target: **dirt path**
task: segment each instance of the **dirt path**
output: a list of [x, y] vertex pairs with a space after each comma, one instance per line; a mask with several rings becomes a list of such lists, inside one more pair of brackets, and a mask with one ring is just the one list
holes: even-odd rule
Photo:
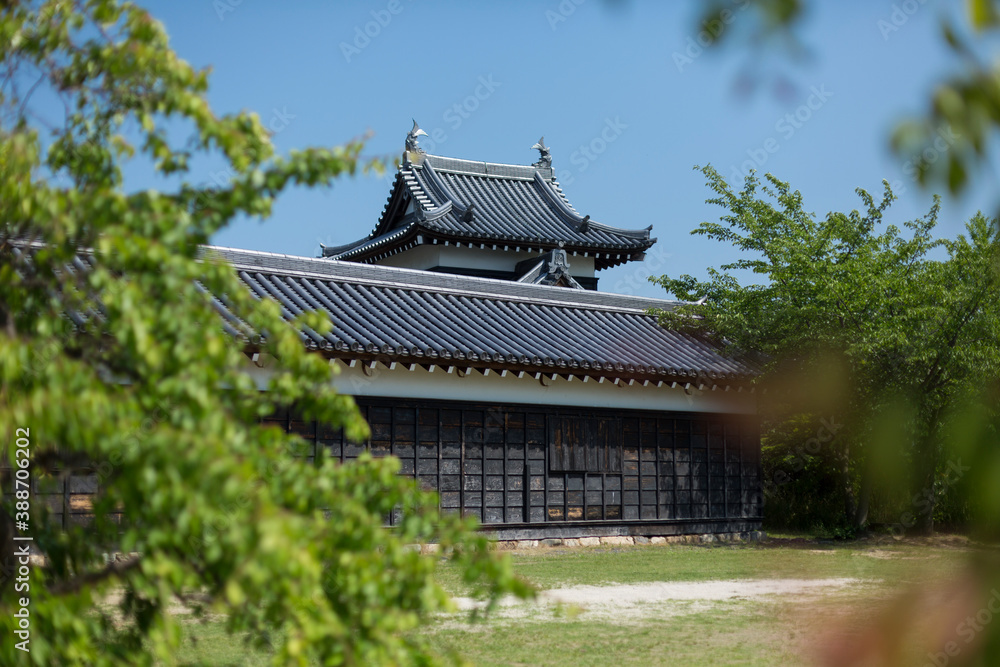
[[596, 604], [619, 606], [626, 606], [639, 603], [672, 600], [700, 600], [715, 601], [736, 598], [756, 598], [767, 595], [779, 595], [800, 594], [832, 587], [840, 588], [857, 583], [861, 580], [846, 578], [829, 579], [784, 579], [683, 582], [657, 582], [634, 584], [622, 584], [606, 586], [580, 586], [550, 590], [543, 593], [543, 598], [556, 602], [585, 605]]
[[[541, 591], [537, 603], [523, 603], [512, 598], [502, 600], [499, 615], [503, 617], [521, 616], [560, 604], [578, 607], [589, 615], [612, 616], [621, 619], [655, 613], [691, 613], [709, 608], [713, 603], [728, 600], [752, 600], [777, 595], [807, 595], [867, 583], [862, 580], [850, 578], [833, 578], [829, 579], [778, 579], [689, 582], [654, 582], [597, 586], [578, 586]], [[454, 598], [460, 610], [470, 610], [482, 604], [470, 598]]]

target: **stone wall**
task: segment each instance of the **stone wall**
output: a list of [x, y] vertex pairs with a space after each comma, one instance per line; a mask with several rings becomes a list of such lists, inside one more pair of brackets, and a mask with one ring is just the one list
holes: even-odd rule
[[695, 544], [714, 544], [760, 542], [767, 538], [763, 531], [749, 531], [738, 533], [717, 533], [657, 536], [616, 536], [569, 538], [565, 539], [551, 538], [532, 540], [500, 540], [494, 543], [497, 550], [516, 550], [540, 548], [565, 547], [569, 548], [607, 546], [658, 545]]

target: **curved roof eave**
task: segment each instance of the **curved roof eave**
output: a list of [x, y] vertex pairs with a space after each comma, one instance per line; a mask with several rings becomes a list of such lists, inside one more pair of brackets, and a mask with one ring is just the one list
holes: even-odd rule
[[643, 229], [624, 229], [596, 222], [578, 213], [567, 200], [554, 176], [551, 168], [470, 161], [425, 154], [419, 164], [405, 160], [400, 166], [378, 224], [367, 237], [349, 244], [323, 249], [323, 257], [342, 259], [370, 258], [393, 241], [401, 241], [416, 225], [442, 240], [485, 245], [511, 245], [542, 249], [557, 248], [598, 256], [605, 254], [614, 264], [630, 261], [653, 245], [657, 238], [650, 238], [651, 225]]

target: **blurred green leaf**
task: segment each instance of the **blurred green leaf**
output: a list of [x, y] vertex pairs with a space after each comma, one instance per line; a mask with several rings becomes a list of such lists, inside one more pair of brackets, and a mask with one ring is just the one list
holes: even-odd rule
[[[434, 580], [439, 557], [422, 555], [410, 546], [436, 541], [484, 597], [531, 593], [469, 520], [437, 512], [437, 497], [398, 475], [398, 460], [367, 457], [342, 465], [331, 457], [305, 460], [302, 440], [258, 419], [291, 409], [363, 443], [371, 433], [352, 400], [334, 391], [329, 361], [304, 349], [300, 327], [329, 328], [327, 318], [308, 314], [290, 325], [275, 302], [255, 298], [228, 264], [203, 252], [203, 243], [240, 216], [268, 217], [274, 197], [292, 185], [323, 186], [358, 169], [361, 142], [276, 155], [267, 131], [252, 112], [217, 116], [207, 102], [207, 72], [194, 70], [171, 50], [164, 27], [141, 8], [108, 0], [70, 3], [55, 1], [5, 4], [0, 10], [0, 357], [0, 430], [11, 438], [15, 428], [31, 427], [34, 478], [89, 479], [96, 485], [90, 523], [68, 526], [36, 500], [31, 520], [33, 541], [48, 562], [31, 571], [31, 653], [24, 654], [10, 641], [0, 642], [0, 663], [47, 665], [172, 665], [188, 628], [173, 619], [177, 603], [194, 595], [215, 613], [224, 614], [229, 632], [249, 633], [255, 642], [273, 641], [275, 664], [430, 664], [443, 660], [413, 630], [449, 605], [448, 595]], [[192, 155], [222, 161], [231, 177], [227, 184], [207, 190], [191, 183], [187, 168]], [[124, 164], [140, 160], [174, 188], [159, 192], [128, 187]], [[7, 579], [0, 583], [0, 631], [12, 639], [20, 595]], [[275, 363], [262, 393], [246, 362], [247, 341]], [[227, 334], [210, 295], [223, 295], [236, 319]], [[40, 125], [39, 107], [66, 109], [60, 123]], [[401, 528], [386, 531], [383, 519], [396, 508], [404, 513]], [[106, 563], [105, 553], [137, 552], [125, 565]], [[17, 511], [4, 497], [0, 520]], [[15, 464], [13, 448], [6, 447], [4, 464]], [[117, 597], [103, 605], [96, 602], [109, 590]]]
[[968, 0], [968, 10], [972, 25], [978, 30], [984, 30], [996, 26], [998, 22], [998, 12], [993, 0]]
[[[996, 222], [979, 214], [967, 222], [965, 233], [952, 240], [934, 238], [940, 206], [938, 199], [925, 217], [895, 225], [883, 220], [895, 197], [886, 182], [880, 200], [860, 188], [861, 210], [829, 213], [820, 220], [806, 208], [800, 193], [768, 173], [762, 180], [750, 174], [739, 192], [709, 165], [701, 169], [714, 196], [707, 200], [724, 210], [718, 221], [705, 221], [694, 232], [736, 248], [739, 260], [708, 271], [708, 280], [663, 276], [653, 280], [683, 303], [657, 314], [665, 325], [713, 337], [726, 345], [733, 354], [756, 357], [764, 367], [772, 398], [765, 401], [782, 407], [769, 417], [771, 428], [782, 432], [785, 419], [835, 414], [848, 424], [834, 445], [841, 454], [824, 459], [831, 469], [816, 479], [842, 477], [841, 488], [829, 491], [842, 499], [844, 525], [862, 523], [868, 495], [879, 485], [897, 495], [901, 478], [910, 480], [916, 510], [901, 509], [903, 527], [931, 530], [938, 495], [933, 492], [944, 454], [940, 446], [942, 414], [967, 400], [974, 389], [1000, 376], [1000, 238]], [[949, 153], [955, 188], [965, 179], [962, 162]], [[838, 379], [837, 363], [846, 369], [846, 381]], [[904, 127], [897, 141], [908, 142]], [[816, 390], [848, 386], [838, 392]], [[947, 131], [935, 135], [947, 143]]]

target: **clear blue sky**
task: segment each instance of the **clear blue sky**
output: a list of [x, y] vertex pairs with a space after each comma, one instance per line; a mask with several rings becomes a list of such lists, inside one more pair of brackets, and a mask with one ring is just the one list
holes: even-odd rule
[[[925, 214], [931, 202], [887, 148], [888, 130], [905, 114], [920, 111], [935, 83], [954, 67], [938, 36], [942, 2], [813, 2], [802, 33], [809, 57], [762, 57], [739, 47], [699, 54], [692, 46], [700, 3], [633, 1], [618, 5], [596, 0], [484, 3], [419, 0], [273, 3], [245, 0], [206, 0], [196, 3], [144, 2], [167, 27], [174, 49], [194, 66], [212, 66], [210, 101], [219, 112], [253, 109], [274, 129], [278, 151], [313, 145], [334, 145], [371, 131], [367, 155], [399, 155], [412, 118], [440, 141], [422, 140], [427, 152], [475, 160], [528, 164], [538, 157], [529, 147], [543, 134], [566, 193], [576, 209], [602, 223], [629, 228], [652, 226], [658, 240], [644, 265], [630, 264], [600, 273], [602, 290], [657, 296], [663, 291], [645, 281], [646, 274], [697, 275], [734, 257], [733, 250], [688, 232], [704, 220], [717, 219], [722, 210], [704, 203], [710, 192], [693, 166], [711, 163], [728, 178], [754, 156], [768, 170], [803, 192], [807, 207], [819, 214], [858, 207], [857, 186], [879, 195], [883, 178], [895, 183], [900, 198], [889, 216], [895, 223]], [[320, 243], [340, 244], [365, 236], [376, 223], [389, 193], [389, 181], [374, 175], [339, 181], [332, 190], [288, 192], [276, 205], [272, 219], [240, 221], [213, 239], [221, 245], [308, 256], [316, 256]], [[978, 208], [994, 210], [996, 175], [981, 175], [972, 192], [961, 200], [945, 199], [940, 234], [954, 235]], [[727, 30], [747, 30], [750, 20], [736, 0]], [[210, 183], [219, 165], [197, 164], [191, 180]], [[749, 91], [744, 73], [758, 74], [761, 84]], [[893, 5], [907, 4], [911, 14], [893, 14]]]

